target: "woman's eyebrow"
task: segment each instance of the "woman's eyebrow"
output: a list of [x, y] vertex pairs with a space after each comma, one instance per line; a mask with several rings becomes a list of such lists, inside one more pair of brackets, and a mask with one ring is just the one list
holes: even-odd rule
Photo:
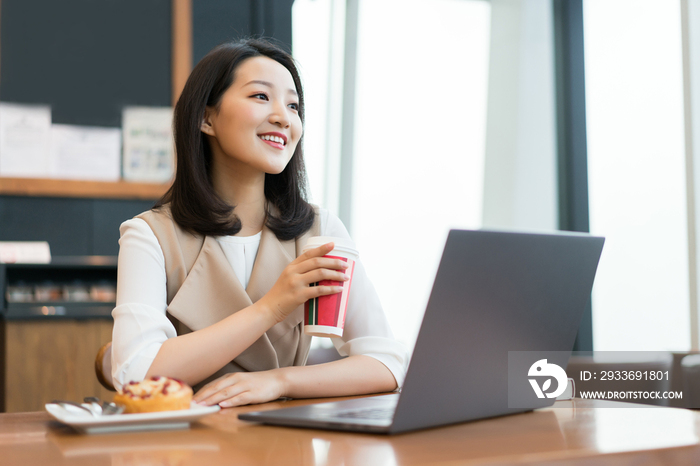
[[[261, 80], [252, 80], [243, 86], [247, 86], [252, 84], [256, 84], [263, 85], [270, 88], [274, 88], [273, 84], [267, 81]], [[289, 87], [288, 92], [296, 96], [298, 95], [295, 89]]]

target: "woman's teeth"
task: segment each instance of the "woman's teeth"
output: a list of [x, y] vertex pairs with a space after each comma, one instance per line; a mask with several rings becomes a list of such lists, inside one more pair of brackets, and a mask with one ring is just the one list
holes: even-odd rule
[[259, 137], [262, 139], [282, 144], [283, 145], [285, 144], [284, 140], [280, 137], [268, 135], [263, 135]]

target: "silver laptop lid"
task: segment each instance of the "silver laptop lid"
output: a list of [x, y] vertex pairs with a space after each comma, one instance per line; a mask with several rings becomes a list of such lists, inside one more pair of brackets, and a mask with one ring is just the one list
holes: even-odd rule
[[[508, 351], [571, 351], [583, 313], [590, 300], [591, 291], [604, 239], [578, 233], [532, 234], [486, 231], [451, 230], [449, 234], [438, 270], [390, 431], [392, 433], [518, 412], [528, 409], [508, 409]], [[547, 399], [543, 404], [552, 404], [555, 399]], [[565, 366], [567, 361], [556, 361]]]

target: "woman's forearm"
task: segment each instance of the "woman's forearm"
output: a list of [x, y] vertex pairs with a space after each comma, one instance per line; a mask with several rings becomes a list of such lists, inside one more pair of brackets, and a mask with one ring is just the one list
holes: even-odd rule
[[397, 383], [391, 371], [383, 364], [371, 356], [357, 355], [336, 361], [317, 365], [288, 367], [279, 369], [284, 385], [284, 395], [293, 398], [307, 398], [343, 396], [387, 392], [397, 389]]
[[208, 377], [240, 354], [251, 345], [276, 323], [274, 316], [260, 304], [256, 303], [235, 313], [219, 322], [203, 329], [166, 340], [161, 347], [145, 376], [161, 375], [177, 378], [191, 385], [195, 385]]

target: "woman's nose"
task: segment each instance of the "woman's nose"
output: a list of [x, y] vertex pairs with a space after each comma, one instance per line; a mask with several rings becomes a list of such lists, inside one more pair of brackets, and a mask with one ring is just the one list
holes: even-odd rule
[[270, 116], [270, 120], [272, 123], [284, 128], [289, 127], [291, 123], [289, 116], [287, 113], [287, 109], [286, 105], [282, 104], [274, 104], [273, 111]]

